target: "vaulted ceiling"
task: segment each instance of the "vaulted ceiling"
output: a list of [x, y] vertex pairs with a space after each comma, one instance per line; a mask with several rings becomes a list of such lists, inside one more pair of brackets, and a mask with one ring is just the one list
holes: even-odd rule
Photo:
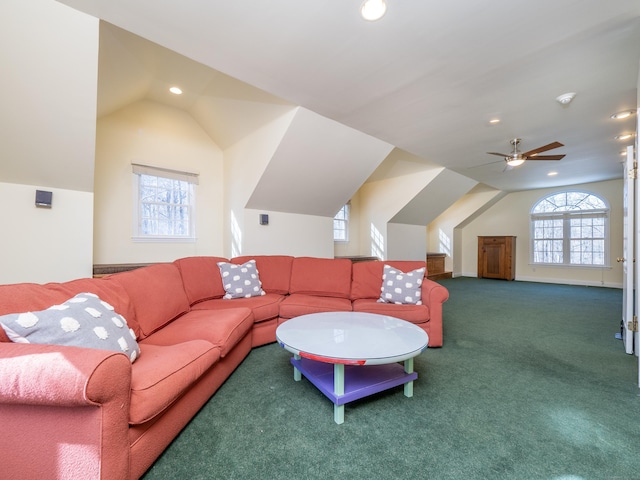
[[[228, 121], [221, 122], [206, 112], [225, 108], [224, 97], [232, 92], [256, 110], [251, 122], [261, 122], [264, 105], [285, 110], [298, 105], [399, 148], [430, 165], [436, 164], [494, 188], [509, 191], [619, 178], [622, 143], [612, 138], [619, 133], [636, 131], [636, 115], [624, 121], [610, 120], [611, 113], [636, 108], [640, 52], [640, 3], [636, 0], [539, 0], [506, 0], [447, 2], [388, 0], [387, 14], [378, 22], [368, 22], [359, 17], [360, 0], [302, 2], [295, 0], [256, 2], [251, 0], [158, 2], [151, 0], [61, 0], [71, 6], [102, 19], [126, 31], [104, 27], [100, 41], [110, 45], [99, 64], [112, 66], [111, 78], [100, 86], [99, 114], [104, 114], [142, 97], [186, 107], [223, 147], [258, 125], [245, 124], [229, 108]], [[489, 151], [510, 152], [509, 139], [520, 136], [524, 151], [558, 140], [566, 146], [551, 152], [567, 154], [560, 162], [530, 162], [505, 172], [503, 159], [485, 154]], [[168, 99], [167, 86], [184, 78], [185, 96]], [[565, 107], [554, 99], [566, 92], [577, 92], [574, 101]], [[136, 35], [171, 50], [159, 49]], [[559, 173], [554, 178], [546, 175], [551, 168]], [[488, 124], [491, 118], [500, 118], [500, 124]]]

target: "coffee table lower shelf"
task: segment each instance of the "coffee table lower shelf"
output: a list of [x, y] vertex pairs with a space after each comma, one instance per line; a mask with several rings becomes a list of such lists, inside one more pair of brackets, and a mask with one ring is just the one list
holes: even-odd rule
[[404, 366], [398, 363], [371, 365], [350, 365], [326, 363], [305, 358], [295, 355], [290, 361], [294, 368], [294, 378], [297, 382], [301, 379], [300, 374], [304, 375], [309, 381], [334, 403], [334, 421], [339, 424], [344, 423], [344, 404], [348, 403], [397, 386], [404, 385], [404, 395], [410, 398], [413, 394], [413, 381], [417, 379], [417, 373], [413, 371], [413, 358], [405, 360]]

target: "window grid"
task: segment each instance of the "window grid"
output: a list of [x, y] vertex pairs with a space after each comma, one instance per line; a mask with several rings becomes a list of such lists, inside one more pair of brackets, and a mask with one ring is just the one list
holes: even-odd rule
[[139, 202], [138, 235], [148, 237], [193, 237], [193, 187], [192, 183], [182, 180], [167, 178], [158, 175], [138, 174]]
[[340, 209], [334, 218], [333, 225], [333, 234], [335, 242], [347, 242], [349, 237], [348, 236], [349, 208], [349, 204], [347, 203]]
[[569, 265], [578, 266], [606, 266], [608, 262], [607, 250], [608, 238], [608, 210], [604, 201], [595, 195], [584, 192], [561, 192], [544, 198], [533, 207], [531, 218], [532, 240], [531, 261], [535, 264]]

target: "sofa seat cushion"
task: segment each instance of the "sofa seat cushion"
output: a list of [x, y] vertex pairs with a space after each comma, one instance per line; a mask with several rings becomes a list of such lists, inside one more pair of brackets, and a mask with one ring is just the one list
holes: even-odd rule
[[260, 273], [260, 279], [263, 290], [269, 293], [273, 293], [285, 295], [289, 293], [290, 282], [293, 257], [280, 255], [259, 255], [255, 256], [243, 256], [231, 258], [231, 262], [235, 264], [242, 264], [255, 259], [257, 269]]
[[190, 304], [209, 299], [216, 298], [221, 298], [225, 293], [221, 277], [220, 270], [217, 264], [219, 262], [227, 262], [228, 260], [222, 257], [198, 256], [180, 258], [173, 262], [178, 268], [182, 277], [184, 288]]
[[[388, 265], [404, 272], [409, 272], [421, 268], [426, 268], [425, 261], [368, 261], [354, 263], [352, 273], [353, 277], [351, 291], [351, 299], [354, 300], [366, 298], [371, 298], [378, 299], [381, 294], [384, 265]], [[425, 270], [425, 276], [427, 275]]]
[[337, 311], [352, 311], [352, 304], [348, 299], [322, 296], [318, 296], [302, 294], [291, 294], [283, 300], [280, 306], [280, 318], [288, 319], [307, 314]]
[[350, 295], [352, 263], [350, 259], [337, 259], [306, 257], [297, 257], [293, 259], [290, 286], [290, 293], [332, 297], [348, 299]]
[[392, 316], [416, 324], [427, 322], [430, 318], [430, 314], [429, 307], [425, 305], [384, 303], [379, 302], [375, 299], [360, 299], [353, 302], [353, 311], [371, 313]]
[[192, 310], [214, 310], [234, 308], [248, 308], [253, 311], [255, 324], [261, 322], [275, 318], [279, 316], [280, 303], [284, 300], [285, 296], [277, 294], [267, 293], [266, 295], [247, 298], [240, 298], [228, 300], [226, 299], [214, 299], [198, 303], [192, 306]]
[[163, 346], [140, 343], [142, 353], [136, 362], [132, 364], [131, 399], [129, 422], [132, 425], [142, 424], [156, 417], [168, 408], [181, 396], [213, 365], [220, 359], [220, 351], [213, 344], [204, 340], [192, 340], [192, 341]]
[[250, 332], [254, 322], [254, 317], [252, 311], [246, 308], [236, 308], [232, 309], [208, 310], [193, 310], [146, 338], [145, 343], [159, 345], [171, 345], [196, 339], [202, 339], [216, 346], [223, 357], [230, 351]]

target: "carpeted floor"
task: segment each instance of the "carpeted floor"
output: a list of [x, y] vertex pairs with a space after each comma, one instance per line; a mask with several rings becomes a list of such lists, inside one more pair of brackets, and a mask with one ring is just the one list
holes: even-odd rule
[[621, 340], [615, 340], [621, 317], [622, 291], [614, 289], [458, 278], [440, 281], [450, 290], [450, 299], [444, 306], [444, 347], [426, 351], [414, 360], [419, 377], [414, 386], [414, 398], [405, 398], [401, 387], [346, 405], [344, 425], [334, 424], [332, 403], [307, 381], [294, 382], [288, 353], [275, 344], [255, 349], [145, 475], [145, 479], [370, 479], [512, 479], [585, 480], [640, 479], [640, 404], [637, 357], [625, 355]]

